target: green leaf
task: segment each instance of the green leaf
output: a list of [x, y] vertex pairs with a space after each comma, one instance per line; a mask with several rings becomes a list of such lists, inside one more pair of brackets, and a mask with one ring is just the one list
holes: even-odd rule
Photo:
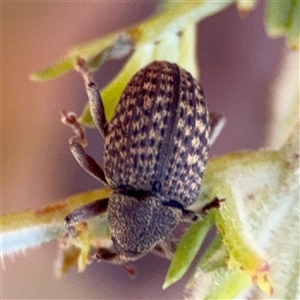
[[[42, 71], [36, 73], [31, 76], [31, 79], [41, 81], [51, 80], [66, 73], [67, 71], [71, 70], [78, 57], [81, 57], [88, 61], [92, 60], [113, 47], [121, 41], [125, 36], [129, 43], [137, 49], [148, 44], [154, 44], [162, 42], [167, 36], [176, 34], [180, 31], [224, 9], [234, 2], [231, 0], [218, 2], [205, 0], [200, 0], [196, 2], [184, 2], [173, 5], [162, 12], [140, 23], [128, 28], [117, 31], [92, 41], [73, 47], [60, 62]], [[116, 55], [114, 58], [123, 57], [125, 53]], [[134, 71], [132, 71], [131, 76], [133, 75]], [[172, 51], [168, 53], [172, 55]], [[126, 47], [129, 45], [125, 43]]]
[[[126, 32], [133, 42], [135, 46], [135, 50], [130, 58], [116, 78], [114, 78], [110, 84], [101, 91], [101, 95], [103, 100], [107, 119], [110, 120], [123, 91], [134, 74], [143, 67], [155, 60], [166, 60], [178, 63], [182, 67], [188, 70], [194, 77], [198, 78], [198, 73], [196, 57], [196, 22], [224, 8], [231, 3], [230, 1], [222, 3], [209, 3], [207, 0], [195, 3], [180, 3], [172, 6], [167, 10], [127, 30]], [[97, 53], [96, 49], [101, 47], [101, 39], [85, 45], [76, 47], [71, 53], [75, 52], [77, 56], [82, 56], [86, 58]], [[86, 126], [94, 126], [89, 107], [87, 103], [80, 118], [80, 122]], [[112, 47], [112, 43], [107, 43], [105, 47]], [[112, 42], [111, 35], [108, 39]], [[103, 40], [107, 42], [107, 38]], [[103, 46], [100, 51], [103, 51]], [[187, 44], [191, 46], [186, 47]]]
[[41, 82], [51, 80], [63, 75], [69, 71], [73, 69], [74, 61], [74, 59], [66, 57], [65, 58], [58, 62], [52, 66], [42, 71], [32, 74], [30, 77], [31, 80]]
[[64, 200], [48, 206], [40, 210], [28, 210], [18, 213], [1, 216], [1, 256], [13, 254], [15, 252], [23, 251], [29, 248], [38, 246], [43, 243], [58, 239], [65, 230], [64, 225], [64, 220], [65, 216], [76, 208], [97, 199], [101, 199], [107, 197], [112, 190], [106, 188], [100, 190], [90, 191], [70, 197]]
[[233, 270], [229, 271], [225, 269], [219, 269], [214, 273], [215, 279], [216, 284], [214, 289], [210, 291], [205, 295], [204, 299], [211, 299], [218, 300], [231, 299], [235, 299], [239, 294], [242, 291], [250, 285], [251, 285], [251, 279], [249, 275], [242, 271], [238, 269]]
[[[132, 43], [130, 36], [129, 36], [123, 31], [118, 31], [120, 32], [110, 34], [103, 37], [92, 42], [83, 44], [75, 47], [70, 50], [63, 59], [53, 65], [49, 67], [44, 70], [37, 72], [30, 76], [30, 79], [37, 81], [45, 81], [52, 80], [58, 77], [63, 75], [69, 71], [73, 70], [78, 58], [84, 58], [88, 62], [89, 62], [92, 69], [96, 69], [101, 63], [112, 56], [113, 59], [121, 57], [129, 52], [128, 46]], [[124, 52], [118, 50], [121, 44], [124, 46]]]
[[[189, 290], [194, 290], [195, 286], [199, 285], [199, 279], [200, 277], [204, 278], [211, 277], [214, 271], [221, 268], [226, 269], [228, 264], [229, 257], [229, 253], [224, 244], [222, 240], [222, 236], [218, 233], [213, 240], [209, 245], [201, 257], [199, 262], [195, 270], [186, 287]], [[212, 273], [209, 275], [206, 273]]]
[[[108, 86], [101, 91], [101, 95], [103, 100], [107, 119], [110, 120], [122, 93], [128, 83], [134, 74], [143, 67], [155, 60], [166, 60], [177, 63], [182, 67], [188, 70], [194, 77], [198, 78], [198, 73], [196, 57], [196, 23], [201, 20], [224, 9], [231, 4], [233, 0], [218, 2], [201, 0], [197, 2], [183, 2], [170, 5], [166, 5], [166, 9], [145, 21], [129, 28], [112, 33], [90, 42], [79, 45], [71, 49], [62, 61], [47, 69], [36, 73], [31, 76], [32, 80], [43, 81], [50, 80], [64, 74], [71, 69], [76, 63], [78, 57], [84, 58], [88, 62], [91, 69], [95, 71], [105, 60], [122, 58], [129, 53], [132, 48], [134, 52], [120, 73], [112, 81]], [[89, 104], [87, 104], [84, 109], [82, 114], [79, 119], [82, 124], [93, 128], [94, 124], [89, 109]]]
[[165, 289], [182, 278], [183, 275], [185, 274], [200, 248], [206, 235], [213, 224], [213, 218], [211, 213], [202, 220], [198, 221], [191, 225], [187, 232], [185, 233], [180, 242], [177, 249], [168, 271], [163, 287]]
[[[227, 273], [223, 269], [222, 283], [220, 289], [220, 269], [205, 274], [208, 265], [200, 265], [204, 270], [198, 270], [190, 285], [194, 298], [225, 299], [231, 295], [243, 292], [243, 297], [251, 299], [299, 299], [299, 276], [294, 274], [299, 274], [299, 196], [300, 192], [299, 181], [300, 164], [299, 121], [295, 126], [293, 132], [284, 145], [279, 151], [262, 151], [231, 154], [222, 157], [222, 162], [217, 158], [209, 162], [203, 184], [204, 189], [203, 194], [204, 198], [214, 196], [227, 198], [219, 210], [215, 212], [215, 221], [229, 254]], [[244, 285], [232, 285], [231, 272], [238, 272], [249, 284], [246, 290]], [[205, 295], [196, 287], [205, 284]], [[227, 293], [230, 287], [230, 294]]]
[[295, 0], [295, 4], [291, 17], [291, 22], [290, 22], [287, 35], [289, 46], [294, 48], [297, 49], [299, 48], [299, 44], [300, 28], [300, 2], [299, 0]]
[[265, 21], [267, 32], [270, 37], [278, 37], [282, 35], [286, 37], [289, 45], [295, 48], [299, 48], [300, 22], [300, 4], [299, 0], [295, 0], [275, 1], [269, 0], [267, 4], [266, 10]]
[[[223, 242], [221, 234], [218, 233], [208, 247], [202, 256], [196, 269], [200, 269], [204, 272], [210, 272], [216, 269], [221, 268], [227, 267], [228, 262], [229, 258], [229, 253]], [[193, 275], [196, 276], [198, 275]]]
[[266, 8], [266, 24], [268, 31], [270, 35], [275, 37], [283, 34], [287, 27], [290, 21], [289, 21], [292, 14], [294, 4], [295, 0], [289, 0], [285, 1], [268, 1]]

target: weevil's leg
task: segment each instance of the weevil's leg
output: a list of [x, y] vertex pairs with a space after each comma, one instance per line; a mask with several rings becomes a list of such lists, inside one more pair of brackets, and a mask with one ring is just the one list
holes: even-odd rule
[[176, 239], [172, 236], [171, 236], [160, 242], [155, 245], [155, 246], [152, 250], [153, 253], [163, 258], [170, 260], [172, 259], [176, 250], [178, 244], [178, 240]]
[[207, 211], [213, 208], [220, 208], [221, 202], [223, 202], [226, 200], [224, 199], [220, 199], [216, 197], [212, 200], [212, 201], [208, 203], [199, 210], [201, 211], [194, 212], [196, 211], [182, 209], [183, 213], [183, 214], [181, 218], [181, 221], [192, 222], [196, 221], [203, 216], [206, 215]]
[[119, 259], [119, 255], [117, 253], [113, 252], [106, 248], [99, 248], [98, 247], [97, 252], [94, 256], [94, 260], [95, 259], [100, 262], [100, 261], [104, 261], [115, 264], [120, 264], [127, 272], [131, 276], [133, 277], [137, 274], [133, 265], [127, 262], [124, 262]]
[[204, 206], [201, 209], [201, 214], [205, 215], [210, 209], [215, 208], [219, 209], [221, 205], [221, 202], [223, 202], [227, 199], [220, 199], [216, 197], [212, 200], [212, 201], [208, 203]]
[[105, 213], [107, 210], [108, 203], [109, 199], [105, 198], [106, 199], [100, 199], [80, 207], [76, 209], [70, 213], [65, 217], [65, 226], [68, 232], [72, 234], [75, 237], [77, 234], [76, 230], [74, 225], [81, 223], [91, 218]]
[[136, 276], [136, 272], [135, 268], [132, 264], [128, 263], [123, 263], [122, 266], [130, 276], [134, 278]]
[[183, 209], [183, 211], [182, 209], [183, 214], [181, 218], [181, 221], [193, 222], [198, 220], [198, 216], [194, 211], [190, 210]]
[[159, 244], [162, 248], [165, 254], [165, 257], [170, 260], [173, 258], [175, 252], [177, 247], [177, 243], [175, 241], [173, 237], [168, 237], [159, 243]]
[[209, 146], [213, 146], [212, 145], [215, 141], [222, 130], [226, 122], [226, 121], [225, 117], [221, 114], [219, 113], [211, 112], [209, 113], [210, 131], [211, 129], [210, 133]]
[[175, 208], [180, 209], [182, 213], [181, 220], [182, 221], [187, 221], [189, 222], [196, 221], [198, 218], [197, 214], [194, 211], [190, 210], [186, 210], [183, 206], [182, 204], [178, 203], [179, 202], [172, 200], [168, 200], [170, 201], [166, 201], [162, 202], [163, 205]]
[[152, 253], [153, 253], [163, 258], [167, 258], [165, 254], [165, 252], [161, 246], [160, 244], [156, 244], [154, 248], [152, 249]]
[[118, 255], [117, 253], [110, 250], [106, 248], [98, 248], [96, 253], [94, 255], [94, 259], [98, 260], [96, 261], [100, 261], [104, 260], [113, 263], [118, 264], [122, 264], [121, 260], [119, 258], [118, 260]]
[[95, 178], [100, 181], [104, 184], [107, 185], [107, 180], [106, 182], [105, 174], [103, 170], [91, 156], [87, 154], [81, 144], [74, 141], [70, 144], [70, 148], [73, 155], [82, 168]]
[[[177, 246], [179, 242], [179, 240], [174, 238], [171, 238], [171, 246], [166, 246], [168, 247], [167, 251], [165, 248], [167, 248], [161, 244], [161, 242], [155, 245], [156, 246], [152, 249], [152, 253], [159, 256], [163, 258], [165, 258], [169, 260], [172, 259], [173, 256], [177, 248]], [[168, 254], [170, 255], [166, 254], [166, 250]]]
[[82, 168], [91, 175], [98, 180], [107, 185], [107, 183], [104, 172], [103, 170], [91, 156], [86, 153], [83, 146], [87, 144], [85, 140], [85, 135], [83, 127], [78, 122], [75, 114], [71, 112], [67, 113], [63, 110], [61, 121], [65, 124], [71, 127], [76, 135], [69, 140], [70, 149], [73, 155]]
[[108, 126], [106, 118], [105, 113], [103, 102], [100, 93], [99, 88], [95, 82], [94, 82], [92, 74], [87, 67], [83, 58], [79, 58], [77, 62], [76, 69], [82, 76], [84, 79], [87, 93], [89, 101], [91, 114], [94, 122], [103, 137], [105, 137], [107, 133]]

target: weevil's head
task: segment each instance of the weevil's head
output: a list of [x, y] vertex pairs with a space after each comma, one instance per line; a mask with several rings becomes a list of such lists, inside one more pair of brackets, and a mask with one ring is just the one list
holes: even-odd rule
[[121, 261], [129, 261], [137, 259], [143, 256], [153, 249], [155, 245], [169, 236], [172, 232], [182, 216], [182, 212], [178, 209], [163, 205], [161, 201], [155, 196], [130, 196], [115, 192], [112, 195], [109, 201], [108, 210], [108, 219], [111, 230], [111, 235], [115, 250]]

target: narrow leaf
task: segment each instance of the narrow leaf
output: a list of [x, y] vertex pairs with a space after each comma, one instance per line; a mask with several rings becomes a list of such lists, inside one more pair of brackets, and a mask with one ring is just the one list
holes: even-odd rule
[[73, 69], [74, 61], [73, 59], [66, 57], [65, 58], [58, 62], [54, 65], [42, 71], [34, 73], [30, 77], [31, 80], [40, 82], [52, 80], [58, 77], [63, 75], [69, 71]]
[[272, 37], [278, 37], [284, 35], [287, 39], [290, 46], [297, 48], [299, 48], [300, 22], [300, 4], [298, 0], [294, 0], [276, 1], [269, 0], [267, 4], [266, 10], [265, 21], [267, 33]]
[[299, 48], [300, 25], [300, 1], [298, 0], [294, 2], [295, 3], [288, 28], [288, 34], [287, 32], [288, 42], [289, 46], [294, 48], [297, 49]]
[[218, 269], [216, 277], [218, 277], [217, 281], [218, 281], [217, 287], [212, 291], [206, 295], [204, 299], [224, 300], [225, 299], [234, 299], [242, 291], [251, 284], [251, 277], [247, 274], [241, 270], [237, 269], [228, 272], [223, 269]]
[[213, 218], [211, 214], [210, 214], [202, 220], [198, 221], [190, 226], [188, 230], [184, 235], [179, 244], [174, 257], [168, 271], [163, 287], [165, 289], [174, 283], [181, 279], [188, 269], [200, 248], [206, 235], [211, 227], [213, 223]]
[[218, 233], [208, 247], [202, 256], [199, 262], [197, 269], [199, 268], [200, 269], [205, 272], [209, 272], [219, 268], [226, 267], [228, 263], [229, 257], [229, 253], [224, 244], [221, 235]]
[[[173, 35], [198, 22], [208, 17], [221, 11], [233, 3], [233, 0], [221, 1], [214, 1], [202, 0], [195, 2], [184, 2], [175, 4], [162, 12], [134, 26], [114, 32], [105, 36], [89, 42], [73, 47], [61, 61], [46, 69], [32, 75], [30, 79], [41, 81], [51, 80], [64, 74], [71, 69], [77, 58], [81, 57], [89, 61], [100, 55], [104, 51], [116, 45], [121, 37], [127, 36], [131, 43], [137, 49], [148, 44], [154, 44], [163, 41], [169, 34]], [[120, 51], [114, 58], [119, 58]]]
[[1, 256], [9, 255], [15, 252], [26, 250], [27, 248], [34, 247], [58, 238], [64, 231], [64, 219], [67, 214], [76, 208], [97, 199], [101, 199], [107, 197], [110, 193], [110, 189], [101, 189], [80, 194], [70, 197], [64, 200], [48, 206], [40, 210], [27, 210], [23, 212], [1, 216]]

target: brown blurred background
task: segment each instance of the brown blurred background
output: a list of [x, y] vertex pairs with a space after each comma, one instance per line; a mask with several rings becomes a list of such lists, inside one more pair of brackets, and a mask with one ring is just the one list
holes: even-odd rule
[[[65, 109], [80, 112], [86, 101], [86, 96], [81, 78], [74, 72], [53, 81], [45, 83], [29, 82], [29, 74], [46, 67], [60, 58], [72, 46], [139, 21], [148, 16], [155, 10], [156, 2], [102, 2], [95, 3], [57, 2], [2, 3], [2, 162], [2, 214], [11, 213], [30, 208], [39, 208], [75, 193], [98, 187], [98, 183], [81, 170], [69, 152], [67, 141], [72, 132], [60, 123], [60, 110]], [[240, 149], [255, 149], [264, 145], [266, 121], [268, 114], [267, 98], [269, 85], [276, 73], [285, 41], [268, 39], [265, 33], [263, 23], [264, 2], [260, 1], [259, 7], [245, 18], [241, 18], [234, 7], [204, 21], [199, 28], [199, 40], [198, 57], [201, 63], [202, 82], [210, 110], [222, 112], [227, 116], [227, 126], [210, 153], [216, 155]], [[165, 291], [161, 288], [168, 266], [167, 262], [151, 254], [136, 262], [138, 277], [132, 281], [122, 268], [103, 263], [90, 266], [84, 273], [78, 274], [74, 269], [59, 281], [52, 276], [57, 244], [54, 242], [29, 251], [25, 255], [18, 255], [13, 259], [5, 257], [1, 272], [1, 299], [183, 299], [182, 292], [186, 279]], [[102, 163], [102, 139], [96, 130], [89, 130], [88, 137], [90, 143], [89, 152]], [[97, 80], [102, 87], [120, 68], [120, 62], [109, 62], [97, 75]]]

